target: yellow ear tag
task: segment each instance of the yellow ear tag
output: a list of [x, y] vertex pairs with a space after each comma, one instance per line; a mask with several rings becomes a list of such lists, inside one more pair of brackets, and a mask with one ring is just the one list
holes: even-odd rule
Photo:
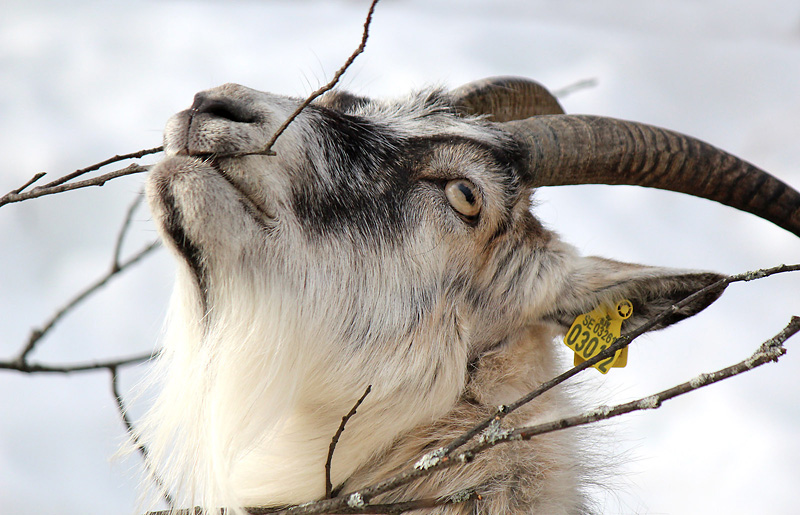
[[[633, 305], [628, 299], [622, 299], [613, 306], [601, 305], [589, 312], [579, 315], [575, 320], [564, 338], [564, 342], [574, 353], [574, 365], [577, 365], [595, 356], [613, 344], [616, 339], [620, 337], [622, 321], [630, 317], [633, 311]], [[606, 374], [611, 367], [625, 367], [627, 363], [627, 347], [617, 351], [612, 357], [593, 365], [601, 373]]]

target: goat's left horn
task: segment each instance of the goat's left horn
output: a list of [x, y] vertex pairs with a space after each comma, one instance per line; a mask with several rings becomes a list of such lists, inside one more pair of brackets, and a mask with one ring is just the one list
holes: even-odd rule
[[678, 133], [644, 124], [594, 116], [562, 115], [558, 116], [535, 116], [525, 120], [507, 122], [502, 125], [515, 136], [529, 154], [530, 166], [529, 185], [533, 187], [563, 185], [588, 184], [637, 185], [684, 193], [712, 200], [756, 215], [800, 236], [800, 193], [766, 172], [703, 141]]
[[454, 105], [466, 115], [489, 115], [487, 119], [491, 121], [500, 122], [525, 119], [537, 115], [543, 115], [564, 114], [563, 110], [556, 98], [543, 85], [529, 79], [518, 77], [493, 77], [472, 82], [450, 91], [451, 98]]

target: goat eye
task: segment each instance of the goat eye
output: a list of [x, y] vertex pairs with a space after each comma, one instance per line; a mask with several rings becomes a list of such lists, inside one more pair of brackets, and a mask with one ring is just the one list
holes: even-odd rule
[[476, 187], [472, 182], [464, 179], [450, 180], [445, 187], [445, 193], [448, 200], [452, 207], [463, 216], [470, 218], [477, 216], [481, 212], [482, 203]]

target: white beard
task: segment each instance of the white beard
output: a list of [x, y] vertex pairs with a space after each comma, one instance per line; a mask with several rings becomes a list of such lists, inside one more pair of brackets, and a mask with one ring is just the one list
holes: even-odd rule
[[[325, 490], [324, 465], [332, 437], [344, 416], [370, 384], [374, 389], [338, 443], [332, 466], [333, 485], [339, 484], [403, 432], [448, 412], [464, 387], [467, 348], [456, 327], [433, 323], [436, 317], [455, 317], [441, 301], [427, 323], [410, 323], [401, 302], [392, 304], [383, 293], [365, 285], [374, 284], [372, 277], [362, 278], [345, 300], [332, 298], [330, 285], [340, 273], [330, 270], [309, 272], [305, 292], [299, 294], [276, 278], [264, 279], [269, 274], [217, 269], [214, 277], [228, 277], [223, 287], [213, 288], [205, 321], [201, 319], [196, 283], [186, 270], [180, 273], [169, 316], [164, 349], [153, 377], [163, 390], [141, 426], [141, 442], [149, 448], [151, 465], [167, 485], [177, 485], [174, 494], [179, 505], [217, 507], [293, 504], [321, 498]], [[347, 328], [348, 311], [399, 303], [399, 309], [378, 310], [380, 332], [370, 334], [369, 320], [364, 328]], [[341, 345], [347, 330], [367, 336], [359, 346]], [[311, 312], [320, 302], [303, 303], [303, 298], [315, 299], [319, 294], [331, 297], [327, 310]], [[387, 327], [404, 337], [393, 339], [384, 334]], [[406, 289], [400, 281], [384, 287]], [[353, 287], [352, 270], [346, 281]], [[330, 284], [321, 284], [326, 273]]]

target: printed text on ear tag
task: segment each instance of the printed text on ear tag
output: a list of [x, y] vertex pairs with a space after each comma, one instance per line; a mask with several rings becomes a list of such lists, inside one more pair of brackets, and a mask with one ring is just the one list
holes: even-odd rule
[[[622, 321], [630, 317], [633, 311], [633, 305], [629, 300], [623, 299], [612, 306], [603, 304], [589, 312], [579, 315], [575, 320], [564, 338], [564, 342], [574, 353], [574, 365], [577, 365], [595, 356], [610, 346], [616, 339], [620, 337]], [[617, 351], [615, 355], [594, 365], [601, 373], [606, 374], [611, 367], [624, 367], [627, 363], [627, 347]]]

